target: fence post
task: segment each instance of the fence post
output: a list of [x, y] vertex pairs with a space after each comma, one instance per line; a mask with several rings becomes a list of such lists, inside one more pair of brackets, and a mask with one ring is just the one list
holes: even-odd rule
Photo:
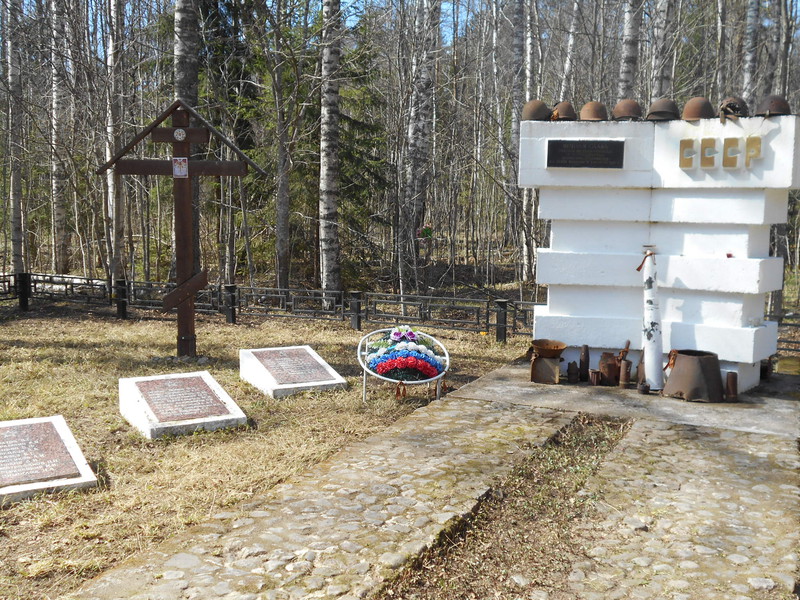
[[116, 302], [116, 313], [118, 318], [123, 319], [127, 319], [127, 287], [125, 279], [116, 279], [114, 286], [114, 295]]
[[226, 322], [230, 324], [236, 324], [236, 298], [237, 288], [236, 284], [224, 284], [224, 299]]
[[496, 302], [497, 306], [496, 329], [496, 341], [500, 343], [506, 343], [507, 339], [507, 327], [508, 305], [509, 301], [505, 299], [497, 299]]
[[29, 300], [31, 296], [31, 280], [30, 273], [15, 273], [15, 279], [16, 291], [18, 298], [19, 308], [21, 311], [25, 311], [29, 310]]
[[362, 295], [362, 291], [352, 291], [351, 294], [350, 304], [351, 312], [351, 327], [355, 330], [361, 331], [362, 326], [362, 310], [361, 312]]

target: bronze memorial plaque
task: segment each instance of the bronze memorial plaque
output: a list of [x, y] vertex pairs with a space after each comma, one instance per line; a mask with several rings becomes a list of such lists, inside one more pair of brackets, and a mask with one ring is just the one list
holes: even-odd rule
[[135, 383], [143, 397], [159, 422], [182, 421], [231, 414], [228, 409], [218, 396], [201, 377], [197, 376], [175, 378], [165, 378], [142, 381]]
[[547, 145], [547, 167], [576, 168], [593, 168], [622, 169], [624, 161], [624, 141], [616, 140], [550, 140]]
[[296, 384], [323, 381], [330, 381], [334, 378], [327, 369], [304, 348], [278, 348], [274, 349], [254, 351], [253, 354], [276, 380], [279, 385]]
[[52, 422], [40, 422], [0, 427], [0, 487], [59, 479], [79, 477], [80, 472], [65, 444]]

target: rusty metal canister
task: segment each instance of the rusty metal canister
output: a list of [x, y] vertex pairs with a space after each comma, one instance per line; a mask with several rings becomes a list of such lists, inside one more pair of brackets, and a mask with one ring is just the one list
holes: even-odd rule
[[589, 381], [589, 368], [590, 360], [589, 345], [582, 345], [580, 355], [580, 364], [579, 371], [580, 381], [586, 382]]
[[578, 362], [573, 361], [568, 363], [567, 370], [567, 379], [568, 383], [574, 384], [580, 382]]
[[728, 402], [732, 402], [738, 400], [738, 373], [735, 371], [729, 371], [726, 375], [725, 395]]
[[600, 370], [594, 369], [589, 369], [589, 384], [593, 386], [597, 386], [601, 385], [601, 374]]
[[599, 361], [598, 368], [601, 374], [601, 385], [610, 386], [617, 386], [619, 382], [619, 375], [620, 369], [616, 354], [612, 352], [603, 352]]
[[628, 387], [630, 380], [632, 362], [628, 360], [624, 359], [620, 361], [619, 384], [620, 387]]

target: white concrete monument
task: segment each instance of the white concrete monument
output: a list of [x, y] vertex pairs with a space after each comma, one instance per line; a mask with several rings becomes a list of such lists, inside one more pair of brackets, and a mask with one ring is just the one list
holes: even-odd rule
[[64, 418], [60, 415], [47, 417], [23, 419], [0, 422], [0, 506], [34, 496], [38, 493], [59, 490], [80, 489], [97, 485], [97, 479], [85, 458]]
[[298, 392], [315, 389], [323, 390], [348, 387], [346, 381], [316, 352], [309, 345], [240, 350], [240, 377], [266, 394], [274, 398], [280, 398]]
[[119, 379], [119, 393], [120, 411], [123, 417], [146, 437], [152, 439], [168, 435], [180, 435], [202, 430], [213, 430], [246, 424], [247, 418], [233, 400], [207, 371]]
[[788, 190], [800, 187], [800, 121], [795, 115], [718, 120], [642, 122], [521, 122], [519, 186], [540, 189], [539, 218], [552, 220], [550, 248], [538, 250], [538, 282], [549, 286], [547, 307], [537, 308], [534, 321], [534, 336], [567, 342], [566, 361], [577, 360], [582, 343], [591, 346], [593, 368], [602, 351], [619, 351], [629, 338], [634, 350], [642, 349], [642, 278], [635, 268], [643, 261], [642, 246], [655, 246], [664, 356], [671, 349], [693, 349], [718, 353], [722, 371], [736, 371], [741, 392], [759, 383], [761, 361], [777, 351], [777, 324], [764, 319], [765, 293], [782, 288], [783, 260], [769, 256], [769, 226], [787, 220]]

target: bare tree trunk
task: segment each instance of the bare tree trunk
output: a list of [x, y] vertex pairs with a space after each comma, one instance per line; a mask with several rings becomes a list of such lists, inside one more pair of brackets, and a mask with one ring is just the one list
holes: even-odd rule
[[670, 51], [673, 14], [674, 10], [674, 0], [656, 0], [656, 12], [654, 22], [654, 30], [652, 67], [651, 101], [671, 94], [672, 78], [672, 64]]
[[[201, 46], [198, 17], [197, 0], [175, 0], [174, 33], [174, 59], [173, 74], [175, 95], [191, 107], [196, 107], [198, 103], [199, 55]], [[193, 178], [192, 187], [192, 220], [194, 269], [197, 273], [200, 269], [200, 245], [199, 224], [200, 218], [199, 195], [199, 188], [197, 178]], [[191, 146], [190, 154], [195, 152], [195, 147]]]
[[339, 224], [338, 208], [339, 196], [339, 76], [341, 33], [340, 0], [323, 0], [323, 13], [321, 85], [320, 168], [319, 229], [320, 257], [320, 277], [323, 290], [337, 291], [342, 289], [340, 261]]
[[441, 0], [421, 0], [417, 8], [415, 29], [421, 46], [415, 50], [412, 60], [412, 75], [413, 85], [408, 126], [406, 137], [407, 149], [404, 173], [403, 213], [400, 225], [401, 238], [400, 249], [403, 266], [401, 276], [401, 287], [405, 287], [410, 270], [415, 274], [415, 285], [419, 286], [417, 271], [419, 249], [415, 234], [423, 223], [430, 180], [430, 153], [433, 121], [433, 93], [435, 58], [439, 43], [439, 32]]
[[[107, 115], [106, 160], [110, 160], [120, 146], [120, 118], [121, 114], [120, 99], [120, 91], [122, 40], [124, 25], [123, 5], [121, 0], [111, 0], [108, 30], [107, 53], [106, 61], [108, 81], [107, 88]], [[124, 266], [122, 258], [122, 240], [124, 232], [122, 198], [119, 178], [114, 169], [109, 169], [106, 174], [107, 199], [112, 231], [112, 255], [110, 269], [110, 275], [116, 280], [124, 277]]]
[[745, 101], [751, 106], [755, 106], [756, 78], [758, 41], [759, 13], [759, 8], [760, 4], [759, 0], [747, 0], [747, 5], [745, 29], [744, 42], [743, 69], [742, 88]]
[[782, 36], [782, 43], [779, 58], [779, 76], [777, 93], [782, 96], [786, 97], [788, 93], [788, 86], [790, 67], [789, 58], [790, 54], [791, 42], [794, 36], [796, 19], [793, 10], [795, 7], [795, 2], [790, 4], [789, 0], [780, 0], [780, 16]]
[[574, 58], [573, 56], [579, 21], [580, 5], [580, 0], [575, 0], [573, 6], [570, 28], [568, 34], [563, 73], [561, 83], [560, 92], [558, 100], [561, 101], [566, 99], [569, 88], [569, 84], [572, 73]]
[[23, 118], [24, 113], [20, 64], [19, 32], [20, 22], [21, 0], [8, 0], [5, 4], [4, 24], [5, 28], [6, 75], [9, 95], [9, 143], [10, 185], [9, 196], [11, 211], [12, 268], [14, 273], [25, 273], [25, 264], [22, 221], [22, 148]]
[[625, 0], [625, 5], [622, 48], [617, 93], [617, 101], [633, 97], [634, 87], [639, 57], [639, 34], [642, 17], [642, 0]]
[[726, 47], [727, 43], [726, 25], [726, 0], [717, 0], [716, 19], [717, 37], [716, 44], [717, 48], [716, 65], [716, 83], [717, 94], [720, 100], [724, 98], [727, 92], [727, 75], [726, 71], [727, 65], [727, 51]]
[[277, 177], [276, 206], [276, 227], [275, 231], [276, 239], [276, 287], [281, 288], [288, 288], [290, 271], [290, 233], [289, 228], [290, 194], [289, 180], [290, 160], [288, 125], [285, 113], [285, 101], [282, 81], [283, 73], [280, 63], [276, 66], [273, 81], [273, 86], [276, 108], [276, 125], [278, 133], [276, 179]]
[[67, 190], [68, 186], [67, 171], [64, 159], [66, 128], [69, 122], [67, 111], [67, 99], [68, 86], [66, 64], [66, 11], [63, 0], [50, 0], [52, 42], [50, 51], [51, 65], [51, 112], [50, 135], [51, 166], [52, 240], [52, 262], [51, 266], [55, 273], [69, 273], [69, 264], [67, 226], [68, 205]]

